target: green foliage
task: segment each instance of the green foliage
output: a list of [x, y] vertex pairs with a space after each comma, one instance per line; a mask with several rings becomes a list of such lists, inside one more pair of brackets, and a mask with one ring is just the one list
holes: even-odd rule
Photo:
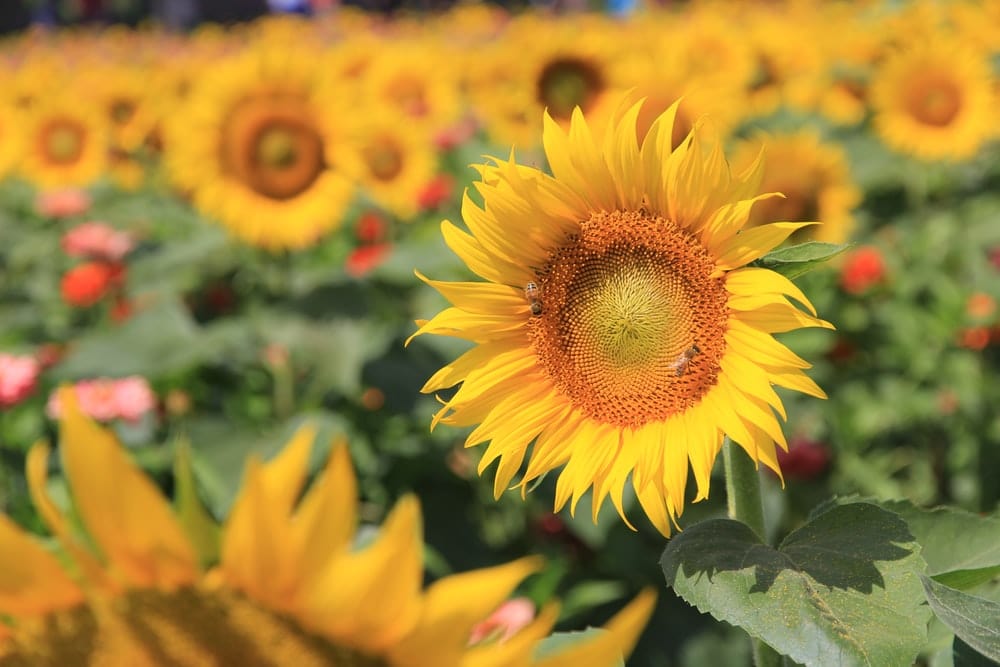
[[773, 251], [756, 261], [755, 264], [775, 271], [790, 279], [795, 278], [820, 267], [825, 263], [846, 251], [851, 246], [847, 244], [839, 244], [811, 241], [800, 244], [782, 247]]
[[921, 579], [928, 601], [936, 616], [948, 626], [961, 640], [988, 658], [1000, 662], [1000, 604], [959, 591], [939, 583], [928, 577], [922, 575]]
[[918, 574], [925, 568], [919, 549], [905, 523], [896, 515], [870, 504], [856, 503], [831, 508], [786, 537], [776, 549], [763, 544], [745, 524], [729, 520], [710, 520], [693, 525], [669, 542], [661, 562], [668, 584], [689, 603], [721, 620], [737, 625], [782, 653], [801, 663], [816, 665], [865, 665], [910, 664], [925, 644], [929, 611], [924, 605]]

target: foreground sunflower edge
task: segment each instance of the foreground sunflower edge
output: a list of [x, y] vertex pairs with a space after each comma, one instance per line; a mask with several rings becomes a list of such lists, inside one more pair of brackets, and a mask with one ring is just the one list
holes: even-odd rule
[[788, 449], [779, 420], [787, 417], [775, 385], [825, 399], [825, 394], [803, 371], [811, 366], [772, 336], [804, 327], [834, 328], [821, 318], [802, 291], [777, 271], [753, 265], [797, 230], [817, 222], [776, 222], [745, 229], [753, 204], [781, 193], [757, 194], [763, 171], [762, 153], [744, 172], [732, 175], [719, 139], [704, 119], [674, 148], [672, 137], [678, 102], [657, 117], [643, 137], [635, 129], [643, 102], [626, 95], [599, 143], [578, 107], [566, 132], [545, 113], [543, 144], [551, 174], [516, 163], [514, 154], [477, 167], [482, 179], [474, 184], [483, 206], [465, 193], [461, 212], [468, 232], [446, 220], [441, 224], [445, 243], [483, 282], [440, 282], [416, 274], [453, 304], [429, 320], [418, 320], [414, 335], [437, 334], [465, 339], [475, 346], [434, 374], [421, 390], [428, 394], [458, 386], [434, 417], [431, 426], [473, 427], [465, 446], [489, 443], [479, 465], [479, 473], [498, 460], [493, 491], [498, 498], [514, 481], [524, 494], [531, 482], [561, 466], [555, 489], [555, 509], [575, 509], [583, 494], [592, 489], [592, 518], [609, 497], [626, 524], [624, 489], [629, 479], [646, 516], [667, 537], [683, 511], [689, 466], [698, 486], [694, 501], [708, 497], [711, 468], [726, 436], [739, 444], [756, 464], [762, 463], [780, 475], [775, 446]]
[[557, 621], [559, 606], [547, 603], [534, 620], [508, 641], [468, 644], [472, 628], [501, 604], [521, 581], [541, 568], [537, 556], [441, 578], [424, 590], [422, 520], [418, 501], [412, 495], [402, 498], [388, 514], [375, 539], [356, 549], [358, 489], [346, 444], [335, 444], [321, 474], [300, 499], [317, 430], [302, 426], [277, 456], [266, 462], [250, 457], [241, 490], [222, 528], [217, 563], [207, 568], [199, 563], [198, 545], [183, 511], [174, 510], [148, 477], [133, 464], [113, 434], [83, 415], [70, 387], [59, 391], [65, 410], [60, 423], [60, 457], [73, 501], [70, 515], [49, 494], [47, 479], [49, 447], [37, 444], [28, 455], [27, 476], [33, 501], [60, 550], [62, 558], [0, 513], [0, 665], [90, 665], [94, 667], [188, 665], [337, 665], [341, 667], [452, 667], [612, 665], [631, 650], [654, 608], [656, 593], [645, 589], [599, 631], [540, 656], [539, 647]]

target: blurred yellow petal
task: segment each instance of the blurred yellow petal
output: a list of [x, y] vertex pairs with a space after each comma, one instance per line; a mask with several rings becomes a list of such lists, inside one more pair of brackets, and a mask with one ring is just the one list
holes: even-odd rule
[[35, 540], [22, 531], [4, 515], [0, 514], [0, 614], [21, 615], [35, 615], [72, 607], [83, 601], [82, 591], [65, 572], [54, 557]]
[[583, 641], [578, 642], [551, 656], [540, 659], [534, 664], [538, 667], [578, 667], [583, 664], [589, 667], [612, 667], [631, 653], [638, 638], [648, 621], [655, 606], [657, 594], [651, 589], [645, 589], [628, 605], [607, 623], [605, 630]]
[[199, 575], [196, 553], [166, 501], [149, 478], [130, 461], [113, 435], [81, 413], [73, 388], [62, 388], [59, 393], [63, 414], [60, 424], [61, 459], [72, 489], [75, 505], [85, 525], [113, 569], [130, 586], [169, 589], [193, 582]]

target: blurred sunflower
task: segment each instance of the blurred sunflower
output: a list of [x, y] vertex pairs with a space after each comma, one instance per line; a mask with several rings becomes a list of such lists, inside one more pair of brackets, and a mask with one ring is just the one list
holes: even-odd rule
[[846, 155], [838, 145], [822, 142], [818, 134], [811, 131], [800, 131], [792, 134], [760, 136], [741, 142], [734, 151], [732, 163], [736, 170], [750, 167], [763, 152], [765, 157], [761, 190], [768, 192], [780, 192], [785, 196], [766, 199], [755, 204], [750, 214], [749, 225], [754, 226], [780, 221], [795, 222], [807, 222], [822, 220], [823, 224], [804, 228], [792, 235], [791, 240], [798, 242], [812, 240], [842, 244], [850, 238], [854, 224], [852, 211], [861, 201], [861, 192], [852, 181]]
[[145, 142], [156, 121], [149, 85], [149, 71], [155, 68], [144, 69], [118, 64], [101, 64], [90, 66], [84, 79], [88, 88], [96, 98], [95, 102], [103, 109], [109, 127], [111, 143], [118, 150], [133, 151]]
[[174, 513], [151, 481], [132, 464], [112, 434], [80, 414], [72, 390], [60, 395], [66, 410], [60, 427], [61, 459], [73, 494], [75, 511], [90, 539], [75, 536], [71, 522], [46, 493], [47, 448], [39, 444], [29, 453], [28, 478], [34, 504], [73, 564], [69, 570], [47, 549], [0, 514], [0, 615], [0, 665], [127, 665], [131, 667], [205, 665], [361, 665], [368, 667], [535, 665], [555, 667], [588, 655], [587, 664], [611, 665], [631, 648], [651, 612], [655, 595], [647, 590], [610, 622], [607, 631], [547, 658], [533, 660], [530, 654], [556, 621], [557, 605], [546, 607], [535, 621], [506, 643], [468, 646], [471, 629], [502, 603], [520, 581], [540, 567], [535, 557], [445, 578], [422, 591], [422, 530], [417, 500], [404, 497], [391, 512], [375, 540], [359, 551], [352, 548], [357, 519], [357, 489], [346, 446], [335, 446], [321, 477], [295, 506], [305, 479], [314, 432], [303, 428], [272, 462], [248, 461], [243, 487], [223, 530], [219, 565], [204, 574], [194, 542], [185, 532], [197, 524]]
[[58, 187], [89, 184], [101, 176], [106, 166], [108, 145], [106, 123], [97, 108], [80, 98], [81, 90], [66, 90], [61, 94], [48, 96], [35, 101], [25, 119], [23, 158], [21, 162], [21, 171], [30, 180], [42, 187]]
[[21, 131], [24, 122], [20, 111], [13, 104], [3, 99], [0, 103], [0, 177], [4, 176], [14, 167], [21, 157], [23, 142]]
[[320, 72], [312, 60], [286, 52], [279, 54], [259, 51], [233, 57], [205, 71], [187, 96], [187, 104], [168, 123], [166, 163], [172, 178], [181, 188], [190, 191], [197, 206], [248, 243], [271, 249], [301, 248], [316, 242], [322, 234], [338, 226], [354, 191], [344, 169], [353, 156], [344, 147], [338, 112], [332, 105], [333, 94], [320, 100]]
[[444, 128], [455, 121], [462, 111], [457, 85], [458, 73], [451, 61], [444, 59], [440, 47], [430, 39], [385, 41], [375, 58], [368, 63], [364, 71], [363, 88], [367, 100], [374, 106], [387, 106], [407, 118], [410, 126], [421, 131], [430, 132]]
[[436, 152], [428, 136], [408, 126], [405, 117], [384, 108], [368, 110], [355, 116], [356, 131], [351, 137], [351, 144], [359, 153], [360, 172], [357, 177], [367, 194], [378, 204], [404, 220], [411, 218], [419, 209], [419, 195], [436, 173], [437, 161]]
[[709, 494], [710, 468], [727, 434], [753, 458], [778, 472], [775, 443], [787, 448], [775, 411], [784, 418], [784, 409], [772, 383], [823, 398], [823, 392], [801, 371], [810, 365], [772, 338], [771, 333], [829, 324], [794, 307], [788, 296], [815, 312], [804, 295], [789, 280], [767, 269], [745, 266], [809, 223], [781, 222], [743, 231], [752, 204], [761, 174], [759, 162], [740, 176], [731, 176], [719, 143], [698, 125], [677, 149], [671, 149], [676, 104], [653, 123], [640, 147], [635, 134], [639, 103], [617, 111], [602, 143], [596, 142], [582, 114], [575, 112], [568, 135], [546, 115], [543, 143], [554, 177], [507, 160], [483, 167], [477, 188], [485, 203], [481, 209], [466, 194], [462, 212], [471, 234], [446, 221], [442, 227], [446, 243], [485, 283], [428, 282], [455, 305], [420, 323], [416, 335], [431, 333], [468, 339], [477, 345], [429, 379], [422, 391], [432, 392], [461, 384], [436, 415], [432, 424], [478, 425], [465, 441], [468, 447], [490, 440], [480, 464], [480, 472], [499, 459], [493, 492], [499, 497], [527, 460], [519, 487], [562, 465], [556, 486], [555, 508], [570, 504], [571, 512], [591, 486], [593, 517], [608, 496], [624, 519], [623, 491], [628, 477], [647, 516], [665, 536], [683, 510], [689, 462], [702, 500]]
[[940, 36], [898, 50], [886, 60], [873, 76], [871, 94], [875, 128], [886, 144], [895, 149], [925, 159], [942, 159], [961, 160], [971, 157], [995, 131], [995, 98], [991, 70], [986, 56], [957, 41]]
[[529, 14], [518, 16], [501, 40], [477, 51], [475, 62], [465, 74], [466, 92], [488, 135], [499, 144], [530, 148], [537, 146], [541, 127], [540, 118], [546, 109], [558, 123], [565, 125], [577, 105], [597, 124], [609, 117], [620, 90], [617, 75], [623, 68], [613, 66], [616, 61], [610, 25], [583, 22], [579, 17], [558, 23]]

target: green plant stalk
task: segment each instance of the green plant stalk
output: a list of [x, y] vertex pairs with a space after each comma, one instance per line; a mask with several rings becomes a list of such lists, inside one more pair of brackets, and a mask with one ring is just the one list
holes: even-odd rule
[[287, 419], [293, 414], [295, 402], [294, 393], [294, 383], [293, 372], [289, 364], [279, 364], [272, 368], [274, 387], [273, 401], [275, 414], [281, 420]]
[[[761, 495], [759, 474], [754, 461], [736, 444], [726, 436], [723, 447], [723, 451], [727, 493], [728, 513], [730, 518], [745, 523], [766, 543], [763, 507]], [[781, 656], [767, 644], [755, 638], [751, 638], [753, 648], [754, 664], [758, 667], [780, 667], [782, 663]]]

